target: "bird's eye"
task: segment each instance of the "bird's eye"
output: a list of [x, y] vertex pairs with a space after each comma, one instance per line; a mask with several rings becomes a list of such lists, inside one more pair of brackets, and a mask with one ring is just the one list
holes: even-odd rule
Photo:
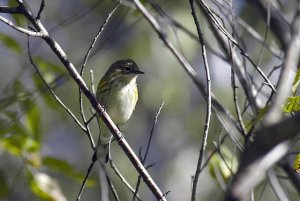
[[130, 68], [128, 67], [124, 67], [124, 70], [127, 72], [131, 71], [130, 70]]

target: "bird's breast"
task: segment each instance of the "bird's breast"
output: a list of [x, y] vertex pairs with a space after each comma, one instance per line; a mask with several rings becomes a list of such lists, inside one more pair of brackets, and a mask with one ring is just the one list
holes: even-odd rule
[[117, 91], [115, 95], [111, 96], [114, 97], [112, 101], [113, 103], [114, 104], [110, 103], [110, 107], [106, 109], [108, 109], [108, 113], [112, 119], [116, 124], [121, 125], [127, 122], [131, 115], [134, 110], [136, 103], [138, 99], [138, 93], [136, 83], [134, 82], [122, 87], [118, 86], [119, 88], [118, 93]]

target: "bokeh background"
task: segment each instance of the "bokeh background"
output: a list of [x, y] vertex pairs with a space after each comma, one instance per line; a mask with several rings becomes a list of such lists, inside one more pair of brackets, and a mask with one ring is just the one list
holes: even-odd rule
[[[146, 165], [156, 164], [148, 170], [164, 193], [170, 191], [167, 196], [168, 200], [179, 201], [190, 200], [192, 185], [192, 177], [195, 171], [203, 133], [206, 109], [206, 102], [193, 82], [140, 13], [129, 6], [121, 5], [109, 21], [92, 51], [91, 56], [84, 71], [84, 80], [91, 87], [91, 69], [93, 73], [95, 87], [107, 69], [114, 60], [132, 58], [146, 74], [138, 77], [139, 99], [135, 112], [127, 124], [121, 127], [127, 140], [137, 154], [140, 148], [144, 154], [156, 113], [163, 102], [164, 104], [156, 124]], [[27, 37], [0, 22], [0, 119], [0, 174], [1, 186], [0, 195], [2, 200], [48, 200], [47, 195], [43, 195], [41, 188], [43, 182], [50, 180], [53, 186], [58, 192], [57, 200], [75, 200], [83, 178], [91, 161], [93, 153], [88, 138], [74, 121], [51, 96], [39, 79], [29, 60], [27, 46]], [[116, 6], [116, 1], [108, 0], [76, 0], [68, 1], [52, 0], [46, 2], [41, 21], [65, 51], [69, 59], [79, 70], [89, 47], [94, 37], [109, 13]], [[41, 39], [30, 37], [31, 53], [48, 83], [69, 109], [79, 118], [79, 97], [78, 88], [51, 50]], [[220, 53], [220, 49], [212, 35], [207, 23], [198, 10], [199, 19], [209, 48], [207, 55], [212, 79], [212, 91], [225, 107], [235, 114], [231, 84], [231, 69], [229, 64], [211, 52], [211, 48]], [[217, 153], [213, 161], [206, 166], [200, 176], [197, 194], [199, 200], [222, 200], [227, 180], [230, 175], [217, 178], [214, 172], [225, 173], [220, 164], [220, 158]], [[205, 75], [199, 42], [177, 28], [162, 20], [161, 25], [169, 38], [186, 57], [205, 82]], [[267, 72], [276, 65], [282, 62], [267, 50], [259, 51], [262, 45], [243, 29], [238, 26], [237, 31], [244, 41], [249, 54], [254, 61], [259, 61], [263, 70]], [[165, 0], [156, 2], [170, 16], [196, 35], [196, 30], [188, 1], [171, 1]], [[259, 16], [250, 4], [242, 0], [222, 1], [226, 9], [231, 1], [234, 14], [243, 19], [263, 37], [266, 29], [265, 19]], [[138, 174], [116, 143], [112, 144], [112, 158], [120, 171], [132, 186], [135, 186]], [[223, 128], [213, 113], [209, 132], [207, 148], [204, 159], [213, 151], [224, 134]], [[100, 195], [99, 166], [94, 166], [88, 185], [83, 193], [82, 200], [99, 200]], [[107, 170], [113, 182], [121, 200], [132, 200], [132, 195], [108, 166]], [[236, 168], [238, 153], [229, 140], [225, 140], [221, 151], [228, 158], [233, 169]], [[261, 184], [258, 188], [256, 196], [264, 200], [271, 200], [275, 198], [268, 185]], [[156, 200], [143, 182], [139, 194], [145, 200]], [[23, 17], [0, 14], [26, 28], [27, 22]], [[37, 13], [40, 5], [40, 0], [26, 1], [33, 13]], [[93, 111], [88, 101], [84, 98], [84, 110], [87, 117], [91, 117]], [[96, 141], [99, 133], [97, 124], [94, 120], [89, 126]], [[270, 33], [267, 40], [282, 56], [277, 42]], [[297, 194], [289, 182], [284, 182], [292, 199], [296, 199]], [[287, 17], [297, 1], [283, 1], [291, 3], [285, 7]], [[222, 17], [226, 16], [222, 11], [222, 4], [219, 8], [212, 3], [212, 8]], [[14, 1], [1, 0], [0, 5], [12, 5]], [[244, 103], [244, 96], [239, 90], [240, 102]], [[146, 7], [154, 12], [149, 3], [144, 2]], [[251, 122], [251, 117], [246, 114], [245, 121]]]

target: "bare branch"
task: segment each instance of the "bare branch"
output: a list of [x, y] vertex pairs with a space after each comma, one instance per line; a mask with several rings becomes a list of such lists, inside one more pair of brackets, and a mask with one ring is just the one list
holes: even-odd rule
[[12, 28], [16, 30], [29, 36], [39, 37], [43, 37], [46, 35], [42, 32], [39, 32], [31, 31], [27, 29], [14, 25], [14, 23], [7, 19], [1, 16], [0, 17], [0, 21], [4, 22], [6, 24]]
[[41, 1], [40, 7], [36, 18], [38, 21], [41, 17], [42, 12], [45, 6], [45, 0], [41, 0]]
[[[141, 152], [138, 153], [140, 153], [140, 157], [143, 165], [145, 165], [146, 160], [148, 155], [148, 151], [149, 151], [152, 140], [152, 139], [154, 132], [157, 121], [160, 114], [163, 106], [164, 104], [164, 102], [163, 101], [159, 108], [157, 113], [156, 114], [154, 118], [154, 123], [153, 121], [152, 127], [150, 133], [149, 139], [147, 145], [145, 153], [143, 158], [142, 159]], [[137, 195], [141, 180], [141, 176], [138, 176], [138, 178], [135, 190], [133, 197], [132, 201], [133, 200], [134, 201]], [[146, 169], [148, 169], [147, 167]]]
[[206, 50], [206, 46], [204, 40], [203, 35], [197, 16], [195, 12], [194, 4], [194, 0], [190, 0], [189, 2], [191, 7], [192, 15], [196, 26], [199, 39], [201, 45], [202, 55], [204, 63], [204, 67], [206, 75], [206, 83], [207, 89], [206, 87], [207, 95], [206, 99], [207, 101], [206, 114], [206, 118], [205, 120], [203, 136], [199, 155], [196, 169], [193, 181], [192, 193], [192, 197], [191, 200], [194, 201], [196, 200], [196, 194], [198, 181], [200, 174], [202, 163], [203, 157], [206, 147], [209, 128], [211, 116], [211, 84], [210, 73], [207, 59]]
[[99, 30], [93, 40], [85, 56], [83, 64], [80, 71], [80, 75], [83, 75], [84, 69], [86, 65], [91, 52], [94, 47], [95, 44], [97, 40], [100, 36], [110, 19], [119, 6], [121, 1], [120, 2], [119, 1], [110, 13], [109, 13], [104, 22], [101, 26]]
[[81, 198], [82, 193], [85, 187], [85, 185], [91, 173], [93, 167], [95, 163], [93, 162], [92, 161], [87, 171], [87, 173], [84, 179], [78, 194], [76, 200], [77, 201], [79, 201]]
[[[135, 190], [128, 182], [123, 176], [117, 168], [111, 159], [112, 158], [109, 158], [109, 162], [111, 167], [114, 171], [116, 174], [129, 190], [134, 194], [135, 194]], [[137, 194], [134, 196], [139, 200], [141, 201], [141, 199], [139, 195]]]
[[20, 14], [21, 12], [19, 8], [20, 7], [14, 7], [0, 6], [0, 13], [4, 13], [15, 14]]

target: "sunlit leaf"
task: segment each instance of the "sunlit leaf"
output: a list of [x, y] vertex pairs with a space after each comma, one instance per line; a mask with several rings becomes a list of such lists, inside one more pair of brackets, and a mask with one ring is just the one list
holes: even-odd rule
[[23, 156], [24, 160], [26, 163], [28, 165], [38, 168], [42, 166], [42, 164], [40, 152], [26, 152], [28, 153], [24, 153]]
[[22, 49], [18, 41], [13, 38], [10, 36], [3, 33], [0, 33], [0, 42], [2, 42], [5, 46], [6, 47], [12, 51], [18, 54], [20, 54], [22, 51]]
[[297, 155], [296, 156], [294, 162], [294, 163], [293, 167], [296, 172], [299, 173], [300, 173], [300, 154], [299, 154]]
[[[44, 157], [43, 160], [43, 165], [46, 166], [52, 170], [54, 170], [60, 172], [81, 183], [84, 178], [85, 175], [75, 170], [75, 168], [70, 164], [67, 161], [51, 157]], [[95, 185], [95, 181], [88, 179], [87, 184], [87, 186], [91, 187]]]
[[31, 175], [29, 180], [30, 186], [31, 189], [34, 194], [43, 200], [50, 201], [65, 201], [67, 200], [63, 194], [59, 185], [57, 181], [48, 175], [44, 173], [40, 172], [38, 172]]
[[28, 130], [20, 121], [18, 117], [18, 113], [16, 112], [12, 112], [6, 111], [2, 113], [9, 119], [9, 122], [0, 130], [5, 131], [5, 135], [3, 135], [1, 139], [0, 144], [3, 148], [3, 149], [12, 154], [18, 156], [22, 155], [25, 153], [32, 153], [36, 152], [40, 150], [40, 145], [37, 141], [32, 138], [32, 135]]
[[[0, 144], [2, 145], [3, 149], [12, 154], [18, 156], [24, 155], [26, 153], [32, 153], [36, 152], [40, 150], [40, 144], [29, 136], [25, 135], [21, 133], [12, 133], [14, 134], [7, 135], [1, 139]], [[21, 128], [16, 125], [12, 125], [14, 126], [11, 126], [11, 129], [21, 130]]]
[[209, 163], [209, 168], [211, 176], [216, 179], [216, 174], [219, 174], [215, 171], [219, 171], [224, 181], [227, 182], [233, 174], [237, 171], [238, 163], [237, 157], [225, 146], [221, 146], [220, 150], [222, 155], [215, 153], [217, 154], [214, 154]]
[[300, 111], [300, 96], [291, 96], [293, 97], [288, 97], [288, 98], [284, 106], [283, 111], [283, 112], [288, 113]]

